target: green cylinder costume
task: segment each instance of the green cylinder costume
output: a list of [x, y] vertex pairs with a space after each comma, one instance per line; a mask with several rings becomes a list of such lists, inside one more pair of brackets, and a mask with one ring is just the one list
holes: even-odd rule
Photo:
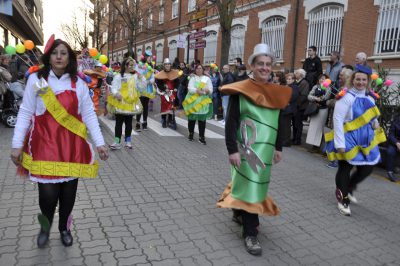
[[[240, 122], [246, 119], [253, 121], [256, 126], [257, 137], [254, 143], [251, 147], [261, 160], [262, 160], [266, 167], [265, 169], [258, 168], [258, 173], [254, 172], [242, 154], [241, 157], [241, 163], [240, 168], [231, 167], [232, 183], [232, 197], [246, 202], [253, 203], [261, 202], [265, 200], [267, 193], [270, 180], [271, 167], [275, 148], [275, 144], [277, 136], [279, 109], [271, 109], [258, 106], [254, 104], [242, 95], [239, 96], [240, 106]], [[239, 145], [244, 144], [239, 127], [237, 135], [237, 139]], [[247, 134], [250, 139], [253, 136], [251, 128], [247, 128]]]

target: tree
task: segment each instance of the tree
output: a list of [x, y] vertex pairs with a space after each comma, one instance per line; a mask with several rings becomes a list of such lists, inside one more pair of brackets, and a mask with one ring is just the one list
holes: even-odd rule
[[231, 28], [237, 1], [235, 0], [214, 0], [209, 2], [215, 3], [218, 11], [221, 30], [221, 49], [220, 53], [221, 55], [221, 59], [220, 66], [227, 64], [229, 60], [229, 53], [231, 42]]
[[102, 50], [107, 43], [107, 39], [103, 39], [103, 34], [107, 31], [109, 26], [109, 22], [108, 18], [105, 13], [105, 8], [108, 1], [102, 0], [93, 0], [92, 2], [94, 6], [93, 7], [93, 12], [91, 13], [91, 17], [93, 20], [93, 32], [91, 32], [92, 38], [92, 46], [96, 48], [100, 51]]
[[83, 24], [78, 18], [76, 14], [73, 15], [70, 24], [64, 23], [61, 24], [61, 30], [67, 42], [71, 45], [73, 49], [77, 50], [81, 50], [84, 48], [88, 47], [89, 43], [89, 34], [91, 26], [88, 18], [89, 14], [89, 11], [87, 7], [80, 7], [79, 10], [81, 14], [79, 17], [84, 17]]

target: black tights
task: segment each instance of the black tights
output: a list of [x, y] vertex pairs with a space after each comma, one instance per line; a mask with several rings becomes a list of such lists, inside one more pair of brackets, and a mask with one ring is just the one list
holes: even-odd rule
[[[148, 112], [149, 104], [149, 99], [148, 97], [140, 96], [140, 100], [143, 107], [143, 123], [147, 123]], [[136, 115], [136, 122], [139, 123], [140, 123], [141, 115], [142, 115], [141, 113]]]
[[133, 115], [129, 115], [117, 114], [115, 116], [116, 120], [115, 129], [115, 137], [119, 139], [120, 141], [122, 134], [122, 128], [124, 122], [125, 124], [125, 138], [130, 137], [132, 132], [132, 125]]
[[39, 203], [42, 214], [46, 216], [50, 223], [50, 225], [52, 224], [56, 206], [59, 201], [59, 224], [58, 228], [60, 232], [67, 229], [67, 221], [69, 216], [72, 211], [75, 201], [78, 182], [78, 179], [74, 179], [74, 180], [66, 182], [58, 183], [38, 183], [39, 195]]
[[373, 170], [374, 165], [362, 165], [356, 166], [356, 170], [350, 175], [353, 166], [346, 161], [338, 160], [338, 170], [336, 176], [336, 184], [337, 188], [342, 192], [343, 198], [347, 197], [348, 193], [352, 193], [356, 189], [357, 185], [361, 182], [371, 174]]
[[[202, 138], [204, 138], [206, 125], [206, 121], [203, 121], [197, 120], [198, 122], [199, 132], [199, 136]], [[195, 123], [196, 125], [196, 120], [188, 120], [188, 127], [189, 133], [194, 133]]]

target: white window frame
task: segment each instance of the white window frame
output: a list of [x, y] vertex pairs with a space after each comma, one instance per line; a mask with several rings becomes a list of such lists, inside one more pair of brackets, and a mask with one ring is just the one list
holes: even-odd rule
[[236, 24], [232, 26], [231, 31], [231, 43], [229, 51], [229, 62], [231, 63], [233, 62], [235, 58], [239, 57], [243, 59], [244, 55], [244, 48], [245, 42], [244, 44], [246, 28], [245, 25], [240, 24]]
[[139, 57], [143, 54], [142, 50], [143, 52], [142, 47], [142, 46], [138, 47], [136, 49], [136, 57], [139, 58], [141, 58]]
[[196, 0], [188, 0], [188, 13], [196, 10]]
[[171, 61], [172, 62], [177, 56], [177, 41], [175, 40], [171, 40], [169, 43], [168, 48], [169, 46], [169, 57], [168, 57]]
[[400, 55], [400, 22], [399, 24], [400, 16], [400, 0], [380, 0], [379, 16], [377, 26], [375, 41], [374, 51], [374, 55]]
[[162, 64], [163, 60], [163, 45], [164, 44], [160, 43], [156, 45], [156, 65]]
[[159, 9], [159, 24], [163, 24], [164, 22], [164, 16], [165, 10], [164, 6], [160, 6]]
[[151, 10], [149, 10], [148, 14], [147, 23], [148, 21], [147, 26], [148, 29], [152, 28], [153, 16], [153, 14]]
[[263, 21], [262, 26], [262, 43], [268, 44], [274, 53], [277, 60], [283, 60], [283, 53], [285, 36], [286, 20], [284, 17], [278, 16], [272, 16]]
[[212, 31], [208, 31], [206, 37], [204, 38], [206, 41], [206, 46], [204, 49], [204, 55], [203, 60], [204, 64], [207, 64], [216, 63], [216, 55], [217, 51], [218, 35], [217, 31], [211, 30]]
[[171, 15], [171, 19], [174, 19], [178, 17], [179, 16], [178, 12], [179, 14], [179, 0], [172, 0]]
[[341, 46], [342, 34], [344, 12], [344, 8], [342, 5], [332, 4], [320, 6], [310, 11], [308, 15], [309, 22], [308, 23], [308, 28], [307, 47], [312, 46], [316, 46], [319, 56], [326, 57], [333, 51], [340, 51]]

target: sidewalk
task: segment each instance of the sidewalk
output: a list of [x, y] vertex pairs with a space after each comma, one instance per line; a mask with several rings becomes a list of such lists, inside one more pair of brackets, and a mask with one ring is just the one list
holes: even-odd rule
[[[74, 242], [73, 247], [65, 248], [60, 242], [57, 226], [53, 226], [48, 247], [41, 249], [36, 248], [36, 236], [40, 227], [35, 218], [39, 211], [36, 185], [15, 176], [15, 168], [9, 159], [12, 130], [0, 125], [0, 216], [0, 265], [210, 265], [400, 265], [400, 255], [400, 198], [399, 185], [389, 182], [374, 175], [361, 184], [355, 196], [359, 199], [360, 204], [351, 206], [352, 216], [347, 218], [339, 214], [336, 206], [334, 178], [336, 170], [325, 167], [325, 159], [321, 156], [304, 152], [304, 147], [285, 148], [282, 162], [273, 167], [270, 195], [274, 198], [281, 210], [281, 215], [276, 217], [262, 217], [259, 236], [264, 254], [260, 257], [251, 256], [245, 251], [240, 227], [231, 220], [231, 211], [216, 208], [215, 203], [229, 179], [229, 168], [224, 140], [216, 138], [207, 140], [206, 146], [196, 142], [188, 142], [186, 128], [178, 126], [178, 137], [160, 136], [153, 129], [133, 137], [133, 150], [114, 151], [107, 162], [100, 162], [100, 175], [97, 179], [80, 181], [76, 203], [73, 212], [74, 219], [72, 231]], [[108, 130], [103, 130], [107, 142], [112, 143], [113, 137]], [[210, 130], [222, 134], [216, 129], [207, 126]]]

